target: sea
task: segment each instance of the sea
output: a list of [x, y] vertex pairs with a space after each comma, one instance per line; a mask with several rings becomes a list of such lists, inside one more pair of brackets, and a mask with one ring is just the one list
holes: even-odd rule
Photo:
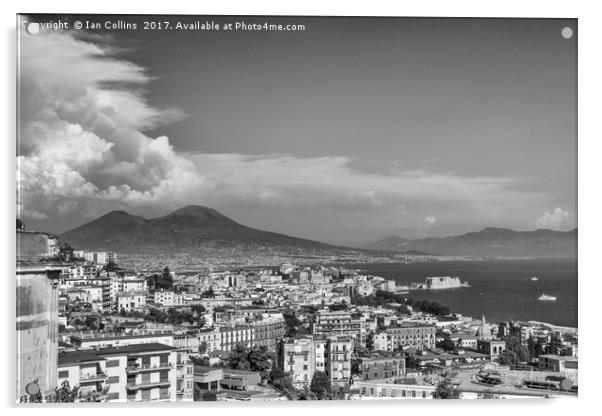
[[[454, 312], [480, 319], [483, 314], [488, 322], [498, 322], [512, 320], [547, 322], [554, 325], [578, 327], [578, 279], [576, 259], [514, 259], [510, 260], [421, 262], [407, 264], [401, 263], [377, 263], [347, 266], [350, 268], [362, 270], [368, 274], [394, 280], [399, 285], [409, 285], [413, 282], [423, 282], [427, 276], [456, 276], [470, 284], [469, 288], [429, 291], [425, 290], [411, 291], [405, 296], [414, 299], [425, 299], [446, 305]], [[537, 300], [543, 294], [557, 297], [555, 302]], [[537, 281], [530, 280], [533, 276], [538, 277]]]

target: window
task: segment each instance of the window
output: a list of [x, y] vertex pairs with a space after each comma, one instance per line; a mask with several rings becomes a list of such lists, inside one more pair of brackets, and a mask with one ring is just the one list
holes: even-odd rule
[[115, 384], [119, 383], [119, 376], [111, 376], [110, 378], [109, 376], [108, 383], [111, 384]]
[[119, 392], [115, 392], [113, 393], [109, 393], [108, 396], [108, 400], [117, 400], [121, 397], [119, 397]]
[[106, 362], [106, 366], [107, 368], [114, 367], [118, 367], [119, 365], [119, 361], [118, 359], [116, 360], [109, 360]]
[[68, 378], [69, 376], [69, 371], [67, 370], [63, 370], [58, 372], [58, 378], [62, 379], [63, 378]]

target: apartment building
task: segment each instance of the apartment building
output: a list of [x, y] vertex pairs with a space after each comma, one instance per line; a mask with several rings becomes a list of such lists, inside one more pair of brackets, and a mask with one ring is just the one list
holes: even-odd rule
[[119, 292], [117, 295], [117, 310], [119, 311], [124, 310], [125, 312], [129, 312], [141, 309], [146, 305], [146, 292]]
[[199, 330], [198, 336], [199, 346], [200, 347], [204, 345], [205, 351], [207, 353], [222, 349], [222, 336], [219, 328], [215, 327], [211, 327], [213, 328]]
[[170, 331], [163, 331], [158, 330], [154, 331], [145, 331], [125, 333], [117, 332], [91, 331], [83, 331], [69, 334], [69, 340], [72, 345], [79, 349], [101, 348], [110, 347], [115, 347], [140, 344], [155, 343], [174, 346], [174, 334]]
[[351, 337], [343, 336], [337, 336], [329, 338], [326, 345], [327, 361], [326, 372], [329, 376], [331, 383], [333, 387], [343, 387], [348, 386], [351, 378], [351, 357], [353, 349], [353, 340]]
[[161, 291], [155, 291], [153, 295], [153, 300], [154, 302], [167, 307], [174, 306], [180, 306], [184, 304], [184, 300], [183, 296], [172, 291], [159, 290]]
[[402, 356], [374, 356], [370, 357], [361, 357], [357, 359], [357, 364], [360, 374], [360, 380], [370, 380], [393, 379], [404, 375], [405, 371], [405, 358]]
[[293, 385], [297, 388], [302, 388], [309, 385], [316, 370], [317, 371], [323, 371], [325, 369], [317, 370], [316, 360], [317, 350], [314, 342], [311, 337], [297, 339], [290, 339], [282, 342], [280, 354], [281, 358], [281, 365], [285, 372], [290, 373]]
[[338, 335], [348, 335], [358, 339], [361, 337], [362, 327], [360, 320], [352, 319], [350, 313], [345, 311], [318, 311], [312, 326], [312, 333], [315, 335], [323, 335], [327, 336]]
[[92, 401], [108, 401], [109, 379], [106, 369], [106, 358], [98, 354], [97, 351], [91, 350], [89, 351], [84, 351], [62, 352], [58, 354], [57, 377], [57, 385], [59, 386], [65, 381], [69, 382], [70, 387], [79, 386], [79, 392], [78, 399]]
[[254, 327], [250, 326], [233, 326], [229, 327], [220, 327], [219, 329], [221, 341], [220, 343], [222, 351], [230, 351], [234, 349], [236, 345], [241, 344], [250, 347], [254, 345]]
[[190, 351], [187, 349], [177, 349], [176, 352], [176, 399], [179, 401], [193, 401], [194, 385], [194, 376], [193, 371], [194, 365], [190, 359]]
[[286, 325], [284, 319], [280, 313], [279, 316], [272, 316], [249, 324], [253, 327], [254, 336], [253, 343], [254, 346], [264, 346], [270, 351], [276, 352], [278, 342], [284, 335], [286, 331]]
[[409, 347], [419, 349], [431, 349], [435, 347], [435, 339], [436, 329], [435, 325], [430, 325], [411, 323], [406, 323], [388, 328], [385, 330], [391, 341], [390, 347], [393, 351], [400, 347], [405, 348]]
[[343, 387], [349, 384], [351, 373], [351, 357], [353, 349], [353, 338], [341, 336], [330, 337], [309, 336], [304, 338], [296, 338], [283, 340], [280, 345], [279, 354], [279, 362], [284, 371], [290, 374], [293, 384], [299, 388], [309, 385], [316, 371], [325, 372], [329, 377], [333, 386]]
[[68, 380], [72, 386], [77, 384], [81, 386], [82, 397], [90, 397], [97, 401], [175, 401], [177, 397], [177, 372], [175, 347], [157, 343], [148, 343], [86, 350], [63, 352], [59, 353], [58, 375], [58, 385], [64, 380]]

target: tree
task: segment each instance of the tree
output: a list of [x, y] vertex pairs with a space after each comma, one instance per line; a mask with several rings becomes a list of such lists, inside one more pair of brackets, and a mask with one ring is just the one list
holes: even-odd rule
[[335, 304], [337, 303], [329, 305], [328, 307], [330, 311], [338, 311], [347, 310], [348, 308], [348, 307], [347, 303], [343, 300], [341, 303]]
[[260, 373], [262, 380], [267, 379], [269, 375], [269, 371], [272, 365], [272, 357], [266, 346], [260, 346], [251, 348], [248, 353], [248, 358], [250, 369], [253, 371], [261, 372]]
[[454, 350], [456, 347], [455, 343], [450, 339], [452, 338], [445, 338], [440, 344], [439, 346], [445, 350]]
[[242, 344], [237, 344], [232, 351], [231, 351], [226, 363], [229, 368], [243, 370], [250, 370], [250, 365], [248, 357], [248, 352], [246, 347]]
[[316, 395], [319, 400], [323, 400], [330, 399], [332, 392], [332, 388], [329, 377], [326, 373], [321, 371], [317, 371], [312, 378], [310, 385], [309, 390]]
[[508, 350], [505, 350], [501, 353], [500, 353], [497, 359], [500, 364], [505, 365], [514, 365], [518, 362], [518, 358], [516, 354], [512, 351]]
[[512, 352], [514, 357], [514, 362], [511, 364], [515, 365], [519, 362], [525, 362], [530, 360], [530, 355], [529, 351], [526, 347], [522, 346], [520, 342], [516, 336], [507, 336], [505, 339], [506, 346], [506, 350]]
[[67, 402], [74, 402], [78, 395], [79, 391], [79, 386], [75, 386], [71, 389], [68, 381], [64, 380], [61, 385], [61, 386], [56, 388], [54, 394], [50, 395], [47, 399], [48, 402], [64, 403]]
[[206, 308], [201, 304], [195, 304], [191, 306], [191, 308], [192, 312], [196, 313], [199, 315], [200, 315], [206, 312]]
[[374, 348], [374, 333], [372, 332], [370, 332], [367, 337], [366, 340], [366, 348], [369, 352], [373, 352]]
[[202, 293], [201, 297], [206, 298], [214, 298], [215, 296], [214, 290], [211, 286], [210, 288]]
[[297, 327], [298, 327], [302, 324], [300, 320], [298, 319], [296, 314], [292, 312], [284, 312], [283, 315], [283, 319], [284, 317], [286, 327], [286, 331], [285, 335], [288, 337], [292, 337], [296, 335], [297, 331]]
[[437, 386], [435, 392], [433, 392], [433, 397], [436, 399], [461, 399], [461, 393], [457, 389], [457, 387], [452, 384], [448, 379], [443, 379]]
[[200, 343], [199, 346], [198, 352], [201, 354], [205, 354], [207, 352], [208, 346], [207, 342], [204, 341]]
[[164, 266], [166, 267], [164, 268], [161, 276], [164, 281], [169, 281], [173, 283], [173, 279], [172, 275], [168, 266]]

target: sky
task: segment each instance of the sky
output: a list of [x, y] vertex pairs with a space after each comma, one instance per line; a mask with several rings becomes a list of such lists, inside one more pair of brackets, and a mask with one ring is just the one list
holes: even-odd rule
[[[19, 29], [19, 133], [17, 185], [18, 213], [29, 228], [61, 233], [118, 208], [145, 217], [158, 217], [190, 203], [209, 206], [248, 226], [336, 244], [363, 245], [391, 235], [412, 238], [458, 234], [492, 226], [524, 230], [543, 228], [566, 230], [576, 227], [576, 131], [577, 22], [573, 19], [475, 19], [171, 16], [156, 21], [225, 23], [229, 22], [303, 24], [306, 30], [293, 32], [241, 31], [142, 30], [146, 16], [37, 16], [23, 17], [27, 21], [137, 22], [138, 30], [42, 30], [34, 34]], [[572, 37], [562, 36], [565, 27], [572, 28]]]

